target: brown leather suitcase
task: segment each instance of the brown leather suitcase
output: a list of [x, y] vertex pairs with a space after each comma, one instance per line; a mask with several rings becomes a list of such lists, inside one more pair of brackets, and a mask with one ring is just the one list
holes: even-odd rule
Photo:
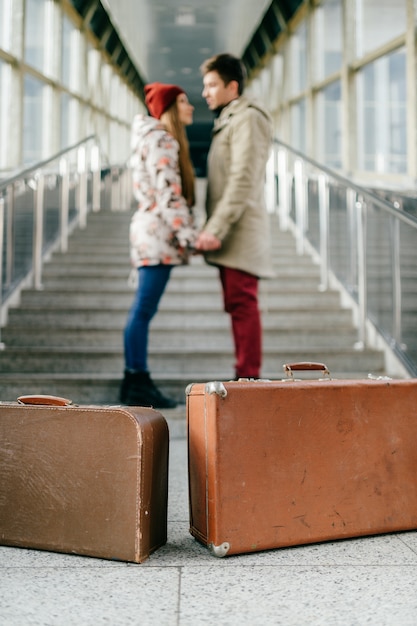
[[284, 365], [291, 378], [281, 381], [239, 381], [192, 384], [187, 389], [187, 414], [190, 516], [190, 533], [220, 556], [417, 528], [417, 380], [332, 380], [327, 376], [321, 380], [295, 380], [293, 372], [299, 369], [318, 369], [328, 374], [324, 364], [304, 364]]
[[18, 403], [0, 403], [0, 544], [46, 550], [140, 563], [159, 547], [167, 542], [168, 426], [163, 416], [153, 409], [137, 407], [70, 406], [68, 400], [47, 396], [22, 397]]

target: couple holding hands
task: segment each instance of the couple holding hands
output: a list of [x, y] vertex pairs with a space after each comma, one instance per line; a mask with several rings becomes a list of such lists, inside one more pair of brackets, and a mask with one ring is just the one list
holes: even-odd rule
[[134, 193], [138, 206], [132, 218], [130, 229], [131, 262], [139, 275], [138, 289], [124, 331], [125, 368], [119, 399], [125, 405], [150, 406], [163, 409], [176, 407], [176, 401], [164, 395], [155, 385], [148, 370], [147, 360], [149, 327], [174, 267], [188, 262], [190, 251], [204, 254], [206, 262], [218, 267], [223, 292], [224, 310], [230, 314], [235, 350], [235, 378], [259, 378], [262, 358], [262, 333], [258, 297], [258, 280], [273, 276], [269, 247], [269, 222], [264, 201], [265, 169], [271, 146], [272, 126], [270, 115], [257, 104], [244, 96], [245, 69], [240, 59], [228, 54], [221, 54], [207, 60], [201, 67], [204, 85], [202, 95], [215, 118], [207, 165], [206, 221], [199, 233], [194, 223], [193, 206], [195, 202], [194, 175], [185, 128], [192, 123], [194, 108], [180, 86], [158, 83], [148, 84], [145, 88], [145, 102], [150, 115], [139, 114], [134, 118], [132, 132], [132, 169]]

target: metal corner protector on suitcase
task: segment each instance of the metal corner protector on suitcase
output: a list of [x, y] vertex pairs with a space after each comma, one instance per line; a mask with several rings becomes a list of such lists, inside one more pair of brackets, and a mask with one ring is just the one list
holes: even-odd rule
[[169, 435], [166, 421], [160, 413], [150, 408], [115, 406], [71, 406], [69, 401], [51, 396], [24, 396], [16, 403], [0, 402], [0, 544], [4, 545], [61, 552], [140, 563], [167, 541], [167, 511]]
[[[238, 381], [189, 384], [186, 394], [190, 517], [190, 533], [219, 556], [361, 536], [417, 529], [417, 380], [368, 379], [364, 380], [333, 380], [329, 378], [321, 380]], [[326, 368], [321, 364], [294, 364], [283, 368], [315, 369]]]

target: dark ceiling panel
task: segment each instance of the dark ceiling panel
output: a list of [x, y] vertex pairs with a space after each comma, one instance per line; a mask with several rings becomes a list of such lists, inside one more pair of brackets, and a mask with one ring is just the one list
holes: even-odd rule
[[112, 59], [112, 62], [118, 67], [122, 74], [135, 92], [141, 97], [143, 96], [143, 90], [144, 82], [141, 76], [131, 60], [127, 51], [100, 0], [71, 0], [72, 4], [82, 18], [86, 20], [89, 15], [87, 26], [92, 32]]
[[256, 69], [259, 63], [266, 54], [273, 50], [275, 41], [283, 29], [283, 22], [287, 23], [294, 15], [299, 7], [303, 4], [305, 0], [273, 0], [265, 14], [259, 26], [253, 35], [242, 56], [243, 61], [247, 68], [249, 75]]
[[280, 11], [285, 21], [289, 21], [294, 15], [298, 8], [303, 4], [304, 0], [275, 0], [275, 3]]

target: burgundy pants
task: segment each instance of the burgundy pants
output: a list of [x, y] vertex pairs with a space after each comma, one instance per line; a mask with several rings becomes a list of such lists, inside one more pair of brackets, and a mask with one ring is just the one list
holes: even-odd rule
[[258, 278], [246, 272], [226, 267], [220, 267], [220, 278], [222, 285], [225, 311], [230, 314], [235, 348], [235, 373], [237, 378], [259, 378], [260, 374], [262, 354], [262, 334], [260, 314], [258, 303]]

